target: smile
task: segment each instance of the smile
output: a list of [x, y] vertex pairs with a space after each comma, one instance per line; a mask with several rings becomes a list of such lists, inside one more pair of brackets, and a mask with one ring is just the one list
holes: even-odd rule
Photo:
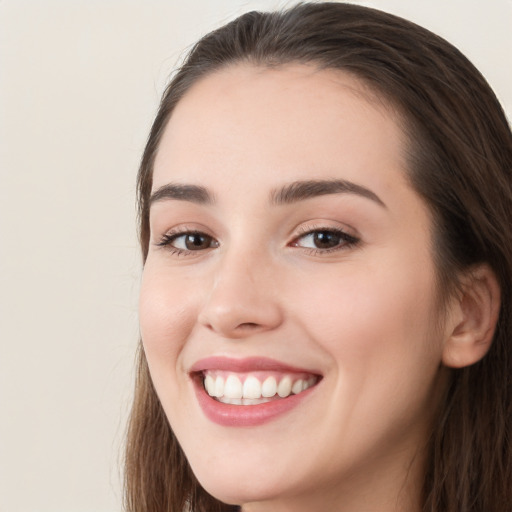
[[197, 362], [192, 368], [190, 373], [194, 384], [196, 396], [200, 407], [208, 419], [222, 426], [244, 427], [261, 425], [295, 408], [314, 391], [322, 378], [318, 373], [288, 366], [267, 358], [257, 358], [235, 359], [223, 357], [212, 357]]
[[257, 405], [299, 394], [316, 384], [318, 378], [313, 375], [304, 373], [300, 374], [282, 374], [278, 372], [258, 372], [238, 374], [217, 370], [209, 370], [204, 372], [204, 387], [209, 396], [216, 398], [220, 402], [235, 405]]

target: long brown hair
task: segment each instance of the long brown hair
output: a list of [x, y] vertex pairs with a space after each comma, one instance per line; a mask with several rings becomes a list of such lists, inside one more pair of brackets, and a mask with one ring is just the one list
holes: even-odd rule
[[[486, 261], [498, 276], [502, 294], [501, 312], [492, 347], [478, 364], [451, 372], [451, 381], [431, 435], [423, 498], [423, 512], [503, 512], [512, 510], [512, 135], [505, 116], [493, 92], [479, 72], [457, 49], [431, 32], [401, 18], [369, 8], [341, 3], [305, 3], [277, 13], [248, 13], [199, 40], [166, 89], [143, 156], [138, 177], [140, 239], [144, 261], [148, 252], [149, 228], [148, 201], [152, 184], [152, 168], [161, 137], [176, 104], [197, 80], [225, 66], [243, 62], [270, 67], [293, 63], [303, 63], [351, 73], [365, 82], [400, 113], [408, 143], [409, 182], [428, 204], [434, 217], [435, 236], [434, 252], [441, 290], [449, 294], [462, 270]], [[199, 486], [167, 421], [153, 387], [144, 354], [140, 348], [135, 396], [126, 446], [126, 507], [129, 512], [204, 512], [238, 510], [213, 499]]]

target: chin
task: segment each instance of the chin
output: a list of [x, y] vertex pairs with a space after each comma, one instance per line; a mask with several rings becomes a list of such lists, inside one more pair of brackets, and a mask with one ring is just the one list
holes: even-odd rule
[[[254, 443], [254, 450], [249, 450], [243, 455], [235, 450], [227, 454], [202, 457], [199, 453], [196, 457], [192, 456], [189, 462], [198, 481], [207, 492], [220, 501], [228, 504], [239, 505], [256, 502], [272, 501], [289, 494], [295, 494], [298, 490], [305, 488], [304, 482], [312, 479], [303, 479], [301, 474], [294, 473], [293, 468], [297, 469], [297, 461], [293, 462], [282, 453], [277, 456], [274, 452], [273, 456], [261, 443]], [[277, 457], [284, 463], [276, 464]], [[308, 469], [303, 464], [301, 469]]]
[[258, 502], [271, 501], [282, 495], [285, 490], [282, 485], [266, 475], [261, 475], [258, 472], [242, 476], [237, 472], [224, 473], [218, 472], [215, 476], [209, 475], [196, 475], [200, 484], [208, 493], [221, 502], [232, 505], [241, 505], [253, 502]]

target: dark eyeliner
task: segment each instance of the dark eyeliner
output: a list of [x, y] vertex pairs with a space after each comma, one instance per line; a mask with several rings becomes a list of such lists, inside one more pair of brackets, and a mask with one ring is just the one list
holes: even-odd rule
[[[294, 239], [292, 246], [300, 248], [314, 255], [323, 255], [348, 249], [358, 245], [361, 241], [359, 238], [349, 234], [345, 231], [341, 229], [332, 227], [322, 227], [318, 227], [308, 228], [301, 228], [302, 233]], [[300, 240], [310, 235], [321, 232], [334, 234], [341, 239], [340, 243], [335, 246], [330, 248], [310, 247], [304, 247], [299, 244]]]

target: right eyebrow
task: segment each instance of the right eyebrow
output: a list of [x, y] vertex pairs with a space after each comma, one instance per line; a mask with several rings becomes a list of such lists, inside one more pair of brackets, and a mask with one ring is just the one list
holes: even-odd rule
[[151, 194], [149, 202], [150, 206], [155, 203], [164, 200], [174, 200], [187, 201], [199, 204], [208, 204], [213, 202], [213, 198], [206, 188], [198, 185], [182, 184], [176, 184], [170, 183], [160, 187], [154, 192]]

